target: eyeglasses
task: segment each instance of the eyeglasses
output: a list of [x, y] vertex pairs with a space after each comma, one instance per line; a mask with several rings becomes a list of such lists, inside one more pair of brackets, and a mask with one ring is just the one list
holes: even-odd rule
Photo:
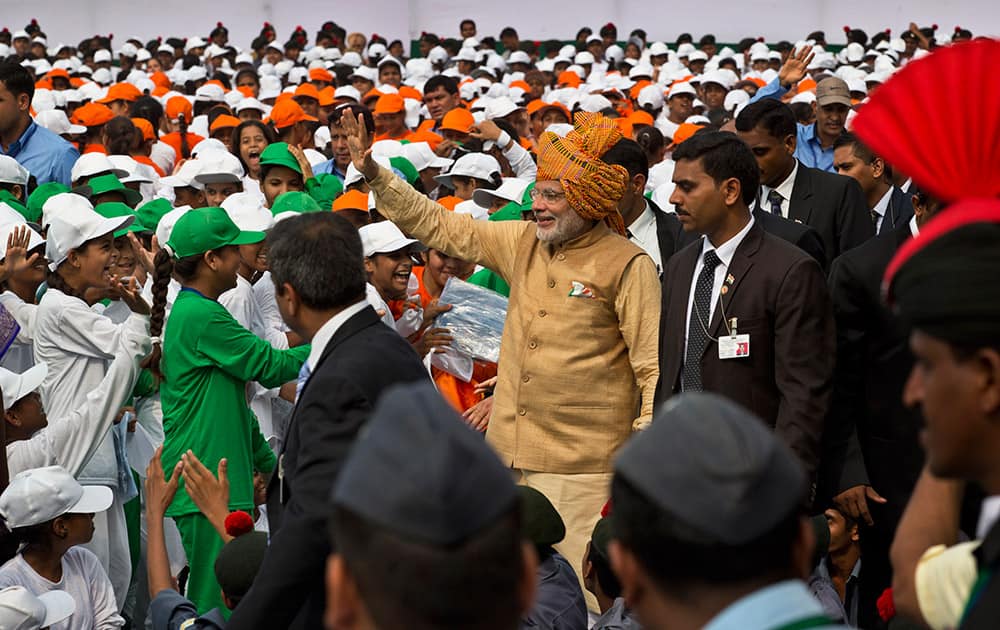
[[536, 200], [540, 197], [547, 203], [555, 203], [565, 198], [565, 193], [551, 190], [541, 190], [536, 188], [530, 191], [529, 195], [532, 200]]

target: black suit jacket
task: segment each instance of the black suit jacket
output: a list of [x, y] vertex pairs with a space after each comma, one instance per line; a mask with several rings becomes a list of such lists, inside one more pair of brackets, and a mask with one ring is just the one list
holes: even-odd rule
[[840, 256], [832, 265], [829, 280], [837, 327], [837, 368], [825, 447], [825, 474], [831, 496], [856, 485], [870, 485], [886, 499], [887, 520], [894, 525], [900, 518], [923, 464], [923, 454], [918, 441], [920, 414], [902, 403], [903, 388], [914, 364], [905, 327], [883, 304], [881, 296], [881, 279], [892, 257], [911, 236], [908, 222]]
[[975, 603], [962, 620], [958, 630], [991, 630], [1000, 626], [1000, 522], [996, 522], [985, 535], [981, 544], [974, 553], [981, 576], [985, 571], [989, 571], [993, 574], [986, 582]]
[[324, 575], [326, 560], [331, 551], [327, 525], [332, 487], [360, 428], [364, 425], [383, 391], [396, 384], [429, 379], [428, 373], [410, 344], [382, 322], [370, 306], [343, 322], [328, 343], [302, 391], [286, 431], [278, 473], [273, 475], [268, 488], [268, 516], [271, 533], [270, 546], [251, 590], [246, 594], [232, 616], [228, 628], [321, 628], [325, 602]]
[[824, 244], [824, 249], [828, 260], [833, 260], [842, 253], [862, 243], [875, 235], [866, 199], [858, 183], [852, 178], [807, 167], [799, 163], [789, 204], [788, 219], [809, 225], [818, 232]]
[[753, 211], [754, 218], [764, 230], [798, 247], [815, 259], [823, 270], [827, 269], [828, 260], [822, 240], [816, 230], [805, 224], [789, 220], [775, 214], [762, 210], [759, 200]]
[[881, 223], [878, 234], [882, 235], [890, 233], [896, 228], [908, 224], [914, 213], [911, 199], [912, 195], [908, 195], [899, 188], [894, 186], [891, 190], [891, 194], [888, 207]]
[[[802, 250], [769, 233], [756, 221], [736, 250], [726, 274], [733, 277], [726, 294], [719, 297], [723, 308], [715, 307], [708, 331], [714, 339], [726, 333], [722, 315], [738, 318], [738, 334], [750, 334], [750, 357], [719, 360], [717, 343], [710, 340], [701, 359], [703, 390], [722, 394], [757, 414], [796, 452], [811, 476], [816, 470], [833, 377], [835, 341], [834, 321], [825, 279], [817, 262]], [[658, 405], [679, 391], [684, 360], [688, 302], [696, 264], [703, 251], [701, 242], [692, 244], [673, 257], [664, 273], [660, 339], [660, 379], [655, 400]]]
[[700, 239], [700, 235], [686, 232], [682, 225], [673, 212], [666, 212], [661, 209], [651, 200], [647, 200], [650, 207], [653, 211], [656, 223], [657, 237], [660, 252], [661, 262], [660, 269], [664, 270], [673, 254], [679, 251], [692, 242]]

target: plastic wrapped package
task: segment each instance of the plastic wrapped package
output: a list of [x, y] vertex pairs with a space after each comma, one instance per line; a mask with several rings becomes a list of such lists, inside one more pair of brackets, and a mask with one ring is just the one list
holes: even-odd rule
[[478, 360], [497, 363], [499, 359], [500, 345], [508, 303], [506, 298], [488, 289], [470, 284], [452, 276], [447, 282], [439, 298], [439, 303], [452, 305], [451, 309], [439, 315], [436, 319], [436, 326], [448, 329], [453, 338], [453, 347], [461, 353]]

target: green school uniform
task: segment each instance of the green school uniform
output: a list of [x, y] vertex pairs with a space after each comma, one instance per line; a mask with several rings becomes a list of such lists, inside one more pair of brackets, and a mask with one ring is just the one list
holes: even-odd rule
[[[251, 510], [253, 506], [253, 470], [271, 472], [276, 459], [247, 404], [246, 382], [256, 381], [267, 387], [276, 387], [295, 379], [310, 350], [309, 345], [280, 351], [240, 325], [222, 305], [190, 289], [183, 289], [176, 299], [165, 331], [161, 364], [165, 379], [160, 386], [165, 439], [162, 457], [164, 470], [171, 470], [186, 450], [191, 449], [209, 470], [215, 471], [221, 458], [227, 458], [230, 489], [230, 510]], [[167, 513], [169, 517], [199, 512], [184, 490], [183, 483]]]
[[[247, 382], [256, 381], [267, 387], [274, 387], [295, 380], [310, 351], [310, 345], [279, 351], [240, 325], [222, 305], [191, 289], [182, 289], [175, 301], [164, 335], [161, 367], [165, 378], [160, 387], [165, 438], [162, 456], [164, 470], [171, 471], [186, 450], [191, 449], [209, 470], [214, 472], [221, 458], [227, 458], [231, 510], [253, 511], [253, 471], [271, 472], [276, 459], [247, 404]], [[175, 518], [189, 562], [188, 596], [202, 614], [214, 607], [224, 608], [214, 572], [215, 560], [222, 546], [221, 539], [184, 490], [183, 481], [166, 515]]]

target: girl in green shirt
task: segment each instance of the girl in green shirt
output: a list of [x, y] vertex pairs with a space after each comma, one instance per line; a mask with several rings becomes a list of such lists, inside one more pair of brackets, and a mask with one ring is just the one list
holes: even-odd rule
[[[153, 372], [162, 379], [160, 386], [165, 437], [162, 459], [165, 470], [172, 470], [185, 451], [192, 450], [205, 465], [214, 469], [222, 457], [228, 460], [231, 510], [253, 511], [253, 471], [271, 472], [276, 460], [247, 404], [247, 382], [255, 381], [272, 388], [295, 380], [310, 350], [307, 345], [281, 352], [240, 325], [217, 300], [220, 294], [235, 287], [240, 258], [238, 246], [261, 242], [265, 233], [240, 231], [223, 209], [209, 207], [189, 211], [178, 220], [165, 247], [156, 255], [151, 322], [154, 350], [149, 363]], [[189, 563], [188, 596], [203, 614], [215, 606], [225, 610], [213, 565], [223, 542], [187, 494], [182, 484], [166, 515], [175, 518]], [[167, 288], [171, 275], [179, 280], [183, 286], [175, 301], [160, 345], [158, 338], [163, 327]]]

